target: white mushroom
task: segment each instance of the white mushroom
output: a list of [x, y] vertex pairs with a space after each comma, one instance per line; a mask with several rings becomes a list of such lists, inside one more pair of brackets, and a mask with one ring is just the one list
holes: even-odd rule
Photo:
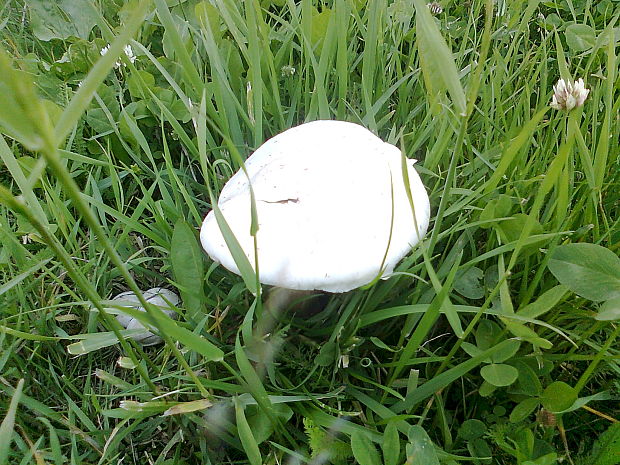
[[[179, 297], [173, 292], [164, 288], [156, 287], [143, 292], [143, 296], [147, 302], [158, 307], [169, 316], [176, 319], [177, 315], [175, 311], [171, 309], [171, 306], [177, 306], [180, 301]], [[119, 313], [116, 316], [117, 321], [126, 329], [144, 329], [144, 332], [130, 337], [145, 346], [155, 345], [162, 342], [162, 338], [154, 334], [150, 331], [138, 320], [126, 314]], [[115, 304], [136, 309], [140, 311], [145, 311], [135, 293], [131, 291], [127, 291], [119, 294], [111, 299]]]
[[[222, 213], [250, 262], [254, 265], [254, 242], [250, 233], [251, 211], [249, 181], [255, 194], [259, 228], [257, 235], [259, 270], [261, 283], [289, 289], [345, 292], [372, 282], [376, 277], [389, 275], [397, 264], [426, 233], [430, 216], [430, 207], [427, 193], [413, 165], [416, 160], [407, 160], [407, 169], [415, 212], [415, 220], [403, 179], [401, 151], [396, 147], [384, 142], [362, 126], [343, 121], [315, 121], [292, 128], [268, 140], [245, 161], [247, 176], [241, 169], [224, 186], [218, 201]], [[202, 245], [212, 259], [238, 274], [238, 269], [219, 229], [214, 213], [210, 211], [203, 223], [200, 234]]]

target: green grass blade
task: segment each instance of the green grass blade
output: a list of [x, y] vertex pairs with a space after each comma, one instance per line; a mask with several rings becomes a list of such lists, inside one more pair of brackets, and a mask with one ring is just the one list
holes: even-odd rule
[[[391, 381], [397, 378], [404, 368], [407, 361], [412, 358], [435, 323], [440, 313], [440, 308], [445, 308], [449, 293], [452, 289], [452, 284], [458, 268], [458, 263], [455, 264], [445, 282], [429, 306], [412, 335], [408, 339], [402, 351], [397, 360], [397, 364], [390, 377]], [[430, 268], [430, 261], [425, 253], [425, 264]]]
[[[363, 100], [367, 115], [372, 115], [372, 106], [374, 99], [375, 77], [380, 59], [378, 56], [377, 50], [380, 40], [386, 7], [384, 0], [376, 0], [371, 2], [366, 11], [367, 19], [367, 29], [364, 42], [365, 44], [362, 62], [362, 77], [361, 81]], [[369, 125], [371, 130], [376, 129], [376, 125], [373, 118]]]
[[251, 465], [263, 465], [262, 459], [258, 445], [255, 439], [242, 407], [240, 405], [237, 398], [233, 398], [235, 409], [235, 413], [239, 438], [247, 455], [247, 457]]
[[213, 210], [219, 228], [230, 252], [237, 266], [247, 288], [255, 295], [258, 291], [256, 274], [250, 262], [243, 249], [234, 235], [220, 209], [215, 198], [212, 195], [211, 199]]
[[[110, 331], [108, 332], [101, 332], [90, 334], [84, 334], [80, 336], [84, 339], [81, 341], [76, 343], [70, 344], [67, 348], [68, 353], [72, 355], [82, 355], [111, 346], [120, 342], [118, 337], [114, 332]], [[119, 333], [124, 338], [131, 338], [131, 336], [142, 334], [145, 330], [137, 329], [133, 329], [131, 330], [120, 330]]]
[[437, 96], [447, 90], [452, 100], [457, 114], [464, 117], [466, 110], [466, 100], [464, 90], [460, 81], [453, 55], [436, 25], [434, 19], [425, 3], [421, 0], [413, 0], [416, 11], [416, 36], [418, 49], [420, 57], [420, 63], [431, 102], [431, 106], [438, 112]]
[[495, 189], [521, 149], [531, 140], [532, 135], [539, 127], [540, 122], [549, 109], [545, 107], [537, 112], [523, 127], [517, 136], [513, 139], [507, 142], [500, 161], [496, 169], [486, 185], [484, 191], [488, 193]]
[[[47, 257], [42, 259], [33, 265], [29, 268], [18, 274], [14, 277], [0, 286], [0, 296], [6, 293], [23, 281], [35, 272], [51, 261], [51, 257]], [[43, 255], [49, 255], [45, 251], [40, 254]]]
[[14, 432], [14, 425], [16, 413], [24, 383], [24, 379], [20, 379], [11, 399], [8, 409], [2, 422], [0, 425], [0, 465], [8, 464], [9, 450]]
[[261, 51], [262, 45], [260, 40], [259, 21], [263, 20], [259, 17], [261, 9], [258, 6], [258, 2], [254, 0], [249, 0], [245, 2], [245, 16], [248, 29], [248, 34], [247, 38], [248, 42], [249, 68], [249, 84], [251, 91], [249, 97], [252, 101], [251, 106], [253, 113], [249, 115], [253, 122], [254, 142], [254, 146], [259, 146], [263, 141], [263, 90], [264, 86], [262, 77], [261, 60]]
[[608, 158], [610, 153], [609, 146], [609, 141], [611, 137], [610, 130], [613, 117], [614, 98], [613, 100], [614, 84], [616, 81], [616, 74], [618, 66], [613, 37], [614, 37], [613, 29], [610, 28], [607, 32], [609, 39], [607, 50], [607, 70], [608, 74], [605, 81], [605, 95], [604, 99], [605, 109], [605, 114], [596, 149], [594, 159], [594, 166], [595, 190], [598, 194], [602, 189], [605, 177]]

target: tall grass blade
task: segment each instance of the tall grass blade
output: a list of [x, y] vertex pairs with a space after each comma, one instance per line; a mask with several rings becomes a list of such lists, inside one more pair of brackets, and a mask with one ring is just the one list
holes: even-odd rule
[[2, 422], [0, 425], [0, 465], [8, 464], [8, 459], [14, 431], [14, 425], [16, 413], [24, 383], [24, 379], [20, 379], [11, 399], [8, 409]]
[[239, 403], [237, 398], [234, 398], [235, 413], [239, 438], [247, 455], [247, 457], [251, 465], [263, 465], [262, 459], [258, 445], [255, 439], [242, 407]]
[[499, 163], [493, 174], [486, 184], [484, 192], [488, 193], [494, 190], [500, 182], [515, 159], [520, 150], [530, 141], [533, 133], [538, 129], [540, 122], [549, 109], [545, 107], [537, 112], [523, 127], [515, 138], [507, 142]]
[[[599, 196], [602, 189], [605, 177], [605, 172], [609, 155], [609, 141], [612, 136], [610, 132], [612, 123], [614, 102], [613, 95], [615, 86], [618, 63], [617, 57], [615, 53], [614, 36], [613, 28], [607, 30], [608, 39], [607, 54], [607, 75], [605, 81], [605, 95], [604, 99], [605, 109], [605, 114], [596, 149], [594, 159], [594, 173], [595, 191]], [[617, 108], [617, 100], [615, 105]]]
[[464, 90], [461, 84], [453, 55], [436, 25], [431, 13], [423, 0], [413, 0], [416, 11], [416, 40], [425, 84], [431, 105], [431, 108], [436, 114], [439, 110], [439, 98], [447, 90], [450, 95], [457, 114], [462, 116], [466, 115], [466, 100]]

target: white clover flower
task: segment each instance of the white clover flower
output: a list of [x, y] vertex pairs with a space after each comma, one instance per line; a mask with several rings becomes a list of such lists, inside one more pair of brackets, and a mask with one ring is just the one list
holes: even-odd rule
[[[132, 47], [130, 45], [126, 45], [124, 48], [124, 52], [126, 56], [127, 56], [131, 63], [134, 63], [136, 59], [136, 56], [134, 55]], [[110, 47], [110, 45], [108, 44], [100, 50], [100, 55], [103, 56], [109, 51]], [[114, 65], [114, 68], [117, 69], [121, 67], [121, 65], [125, 66], [124, 65], [120, 60], [117, 60]]]
[[438, 15], [442, 13], [443, 12], [443, 8], [442, 7], [438, 2], [434, 1], [432, 2], [427, 4], [427, 6], [432, 14], [434, 15]]
[[124, 51], [129, 60], [133, 65], [134, 61], [135, 63], [136, 57], [133, 52], [131, 45], [127, 45], [124, 47]]
[[557, 110], [563, 110], [570, 111], [576, 107], [582, 106], [588, 95], [590, 90], [585, 88], [584, 80], [581, 78], [572, 83], [563, 79], [559, 79], [558, 83], [553, 87], [554, 92], [550, 106]]
[[[100, 55], [103, 56], [107, 54], [110, 48], [110, 45], [108, 44], [100, 50]], [[118, 60], [117, 60], [114, 65], [114, 68], [117, 69], [121, 66], [121, 62]]]
[[296, 71], [296, 68], [290, 65], [283, 65], [281, 69], [281, 75], [284, 77], [290, 77], [294, 75]]

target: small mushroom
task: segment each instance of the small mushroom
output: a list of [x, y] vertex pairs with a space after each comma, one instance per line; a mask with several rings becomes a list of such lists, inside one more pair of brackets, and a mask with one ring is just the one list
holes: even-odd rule
[[[172, 318], [176, 319], [177, 313], [170, 308], [178, 305], [180, 301], [179, 297], [173, 292], [165, 288], [157, 287], [148, 290], [143, 293], [143, 296], [147, 302], [158, 307], [165, 313]], [[162, 338], [154, 334], [150, 331], [138, 320], [126, 314], [117, 314], [116, 319], [125, 329], [144, 329], [144, 332], [131, 337], [144, 346], [154, 345], [162, 342]], [[130, 307], [140, 311], [145, 311], [135, 293], [131, 291], [127, 291], [119, 294], [110, 299], [120, 306]]]
[[[267, 141], [245, 161], [247, 175], [241, 169], [226, 183], [217, 202], [223, 215], [250, 262], [254, 265], [254, 241], [250, 233], [251, 212], [250, 183], [254, 192], [258, 219], [257, 244], [261, 283], [293, 290], [321, 290], [331, 292], [345, 292], [370, 283], [379, 276], [387, 277], [397, 264], [426, 233], [430, 216], [429, 197], [413, 165], [415, 160], [408, 159], [406, 165], [415, 214], [405, 188], [401, 151], [396, 147], [384, 142], [362, 126], [343, 121], [315, 121], [289, 129]], [[202, 246], [212, 259], [235, 273], [239, 272], [216, 221], [214, 212], [210, 212], [203, 222], [200, 235]]]

